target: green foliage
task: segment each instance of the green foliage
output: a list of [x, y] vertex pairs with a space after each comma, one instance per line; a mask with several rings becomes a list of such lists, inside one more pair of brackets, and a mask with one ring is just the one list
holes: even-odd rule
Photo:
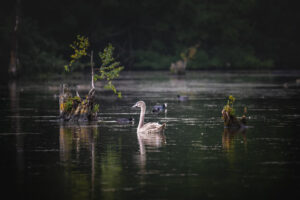
[[[101, 65], [96, 72], [93, 78], [95, 82], [99, 79], [107, 81], [103, 88], [110, 89], [121, 99], [122, 95], [115, 87], [112, 82], [113, 79], [118, 78], [120, 73], [124, 68], [124, 67], [120, 65], [120, 62], [116, 61], [114, 57], [113, 56], [114, 47], [110, 43], [108, 46], [104, 48], [103, 52], [98, 53], [101, 60]], [[92, 56], [87, 53], [87, 51], [89, 46], [89, 41], [87, 37], [82, 36], [78, 35], [76, 39], [70, 47], [74, 50], [74, 52], [71, 56], [71, 60], [70, 60], [69, 64], [64, 66], [66, 71], [69, 71], [69, 67], [71, 67], [73, 63], [83, 57], [88, 56]]]
[[95, 113], [99, 112], [99, 104], [95, 104], [93, 108], [92, 112]]
[[159, 70], [160, 69], [169, 69], [171, 62], [178, 59], [177, 57], [164, 54], [154, 50], [138, 50], [133, 53], [136, 55], [136, 61], [134, 66], [138, 69], [148, 70], [149, 69]]
[[[60, 67], [66, 63], [60, 51], [60, 46], [58, 42], [51, 38], [45, 37], [44, 33], [40, 31], [38, 25], [31, 19], [26, 18], [21, 20], [19, 31], [20, 32], [18, 40], [18, 53], [20, 64], [20, 74], [28, 76], [28, 74], [37, 74], [53, 72], [61, 72], [64, 70]], [[10, 47], [5, 50], [9, 52]], [[7, 41], [10, 41], [9, 37]]]
[[76, 101], [81, 102], [81, 98], [77, 96], [75, 96], [71, 98], [72, 101]]
[[70, 46], [74, 51], [74, 52], [71, 56], [70, 55], [71, 59], [69, 63], [69, 64], [64, 66], [65, 70], [66, 71], [70, 71], [70, 68], [75, 61], [77, 61], [84, 56], [87, 56], [87, 50], [90, 45], [89, 46], [89, 42], [88, 38], [83, 36], [77, 35], [77, 37], [75, 41]]
[[122, 66], [120, 66], [120, 62], [115, 61], [114, 57], [113, 59], [113, 55], [114, 47], [110, 44], [103, 50], [104, 51], [99, 53], [99, 56], [102, 62], [102, 64], [99, 70], [100, 74], [95, 74], [94, 79], [95, 80], [100, 79], [105, 80], [108, 82], [107, 83], [104, 87], [104, 88], [109, 89], [111, 89], [114, 93], [118, 95], [119, 99], [120, 98], [122, 97], [121, 92], [118, 92], [115, 87], [112, 83], [112, 80], [118, 77], [119, 77], [120, 70], [121, 71], [122, 71], [124, 67]]
[[74, 102], [78, 101], [76, 102], [80, 103], [82, 101], [80, 97], [76, 96], [72, 97], [71, 97], [67, 99], [67, 100], [64, 104], [64, 110], [67, 112], [71, 112], [72, 108], [73, 108]]
[[234, 98], [231, 94], [228, 98], [227, 104], [223, 107], [224, 110], [228, 113], [229, 113], [230, 116], [234, 116], [235, 115], [235, 111], [233, 105], [235, 101], [235, 96]]
[[72, 112], [71, 111], [73, 107], [73, 101], [71, 97], [70, 99], [69, 99], [64, 103], [65, 105], [64, 106], [64, 110], [68, 112]]
[[[295, 20], [299, 14], [297, 7], [291, 5], [288, 1], [250, 0], [235, 1], [231, 0], [219, 1], [207, 1], [183, 0], [174, 2], [170, 0], [160, 1], [135, 1], [131, 3], [124, 1], [110, 1], [106, 0], [101, 3], [97, 1], [76, 1], [72, 3], [64, 3], [64, 1], [51, 1], [45, 6], [43, 1], [36, 1], [33, 6], [22, 4], [22, 13], [19, 25], [18, 40], [18, 52], [20, 64], [22, 70], [20, 74], [31, 74], [53, 72], [60, 73], [65, 69], [61, 67], [66, 65], [65, 70], [70, 70], [68, 49], [69, 43], [69, 36], [75, 33], [82, 32], [89, 33], [92, 37], [88, 41], [98, 47], [108, 40], [113, 40], [115, 44], [123, 49], [119, 52], [120, 57], [132, 69], [169, 69], [170, 63], [180, 59], [180, 53], [185, 49], [196, 43], [201, 43], [201, 47], [197, 52], [194, 57], [188, 64], [189, 69], [229, 68], [250, 69], [257, 68], [262, 69], [275, 67], [282, 68], [299, 68], [298, 41], [299, 35], [295, 29]], [[13, 8], [16, 1], [12, 1], [0, 7], [0, 64], [8, 67], [11, 35], [13, 29], [14, 13]], [[52, 11], [58, 7], [65, 11], [58, 15]], [[72, 60], [85, 53], [78, 51]], [[37, 12], [37, 7], [43, 8], [41, 12]], [[139, 18], [137, 23], [136, 16], [138, 12]], [[99, 19], [106, 19], [100, 24]], [[40, 15], [50, 16], [45, 18]], [[76, 69], [74, 64], [71, 69]]]

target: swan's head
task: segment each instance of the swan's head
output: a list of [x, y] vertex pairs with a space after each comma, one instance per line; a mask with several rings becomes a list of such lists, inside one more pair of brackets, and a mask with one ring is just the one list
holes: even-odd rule
[[140, 107], [145, 107], [145, 102], [143, 101], [138, 101], [134, 106], [131, 106], [134, 108], [139, 107], [142, 108]]

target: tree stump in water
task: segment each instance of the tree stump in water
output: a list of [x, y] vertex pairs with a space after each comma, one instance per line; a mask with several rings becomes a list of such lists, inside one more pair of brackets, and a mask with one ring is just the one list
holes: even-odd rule
[[63, 121], [93, 121], [97, 120], [98, 105], [96, 104], [95, 103], [95, 89], [93, 88], [91, 89], [85, 99], [82, 98], [78, 95], [73, 97], [69, 89], [69, 88], [64, 85], [63, 85], [60, 92], [59, 101], [60, 119]]
[[175, 63], [171, 63], [170, 69], [171, 73], [179, 75], [183, 75], [185, 74], [186, 64], [187, 66], [187, 61], [184, 61], [180, 60]]
[[[240, 118], [235, 117], [235, 116], [230, 114], [230, 112], [229, 112], [224, 109], [222, 111], [222, 117], [224, 121], [224, 126], [227, 128], [232, 128], [232, 129], [236, 128], [240, 128], [246, 125], [246, 118], [245, 114]], [[246, 113], [246, 111], [243, 112]]]
[[171, 73], [178, 75], [184, 75], [186, 70], [187, 62], [192, 59], [195, 55], [197, 51], [197, 49], [200, 45], [201, 44], [197, 44], [189, 48], [183, 52], [182, 52], [180, 56], [181, 56], [181, 60], [176, 61], [178, 62], [172, 63], [171, 62], [170, 69]]

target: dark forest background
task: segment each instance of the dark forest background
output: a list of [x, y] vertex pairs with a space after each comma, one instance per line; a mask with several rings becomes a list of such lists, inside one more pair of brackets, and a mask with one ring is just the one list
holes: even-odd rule
[[300, 34], [297, 30], [299, 25], [299, 10], [294, 1], [272, 0], [136, 0], [53, 0], [49, 1], [33, 0], [22, 0], [18, 5], [15, 0], [2, 3], [0, 7], [0, 53], [1, 75], [7, 74], [9, 63], [13, 29], [17, 10], [19, 9], [19, 29], [17, 33], [17, 49], [19, 61], [18, 71], [22, 74], [62, 72], [71, 52], [69, 45], [75, 39], [78, 34], [88, 36], [91, 42], [91, 48], [97, 51], [102, 50], [108, 43], [112, 43], [116, 49], [115, 54], [127, 70], [160, 69], [169, 69], [170, 63], [180, 59], [180, 53], [192, 46], [199, 44], [195, 57], [188, 65], [187, 69], [294, 69], [300, 66], [298, 46]]

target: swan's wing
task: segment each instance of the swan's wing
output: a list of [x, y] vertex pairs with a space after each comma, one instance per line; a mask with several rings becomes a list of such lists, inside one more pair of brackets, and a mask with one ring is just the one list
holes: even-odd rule
[[157, 123], [146, 123], [148, 124], [144, 124], [142, 128], [142, 129], [146, 130], [159, 128], [161, 125]]
[[144, 124], [143, 126], [139, 131], [139, 132], [143, 132], [152, 133], [162, 131], [165, 126], [165, 124], [162, 125], [157, 123], [146, 123], [148, 124]]

